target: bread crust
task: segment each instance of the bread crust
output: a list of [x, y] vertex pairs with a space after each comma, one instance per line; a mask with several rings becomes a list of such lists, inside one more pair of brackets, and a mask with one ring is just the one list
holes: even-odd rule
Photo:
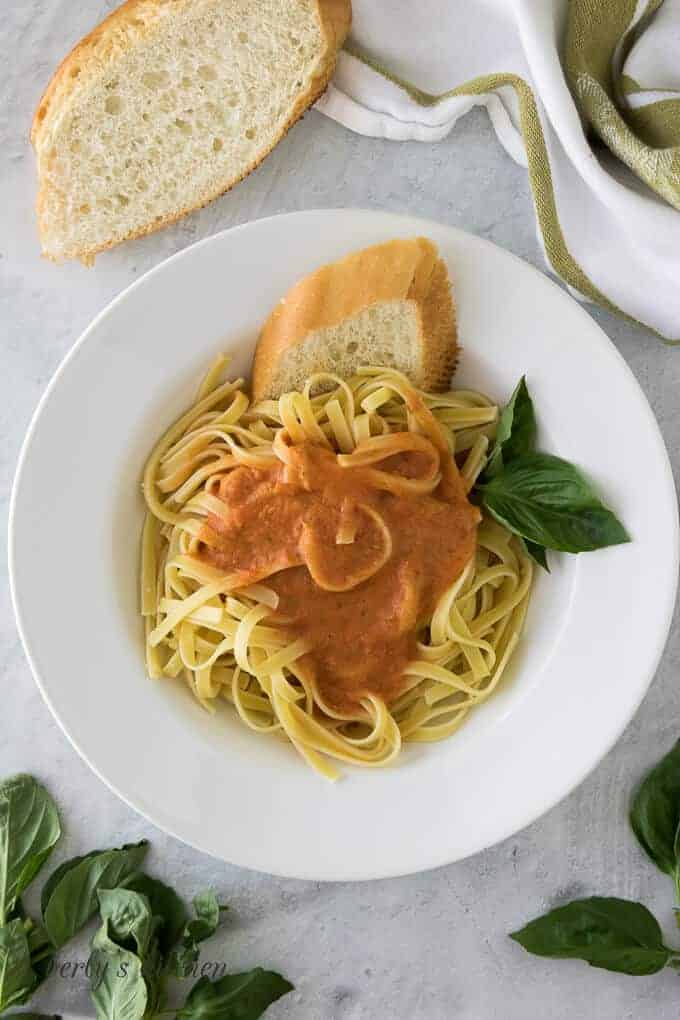
[[457, 324], [456, 313], [447, 266], [441, 258], [437, 258], [429, 282], [427, 298], [420, 305], [423, 332], [427, 345], [427, 354], [424, 366], [424, 374], [420, 385], [424, 390], [432, 392], [443, 392], [449, 389], [451, 378], [457, 367], [459, 350], [457, 336]]
[[[79, 258], [86, 264], [92, 264], [97, 254], [122, 242], [145, 236], [177, 221], [186, 215], [203, 207], [227, 192], [257, 168], [307, 110], [325, 91], [334, 71], [338, 52], [351, 26], [351, 0], [313, 0], [326, 46], [318, 69], [306, 92], [298, 97], [288, 119], [275, 139], [242, 172], [219, 187], [208, 192], [195, 203], [129, 232], [121, 238], [63, 256], [55, 256], [43, 248], [43, 255], [57, 263], [64, 258]], [[82, 65], [107, 63], [121, 29], [135, 35], [144, 35], [150, 30], [140, 15], [156, 18], [161, 9], [171, 4], [184, 8], [190, 7], [193, 0], [126, 0], [77, 44], [59, 65], [43, 94], [32, 121], [30, 140], [37, 154], [51, 121], [58, 111], [59, 103], [69, 95], [82, 71]], [[44, 183], [40, 181], [36, 203], [39, 231], [43, 237], [42, 214], [45, 201]]]
[[440, 391], [447, 390], [457, 361], [457, 335], [455, 309], [446, 265], [429, 239], [421, 237], [390, 241], [355, 252], [336, 262], [321, 267], [296, 283], [270, 314], [261, 331], [253, 362], [252, 385], [254, 401], [272, 395], [273, 382], [283, 356], [290, 348], [301, 344], [315, 331], [335, 326], [376, 303], [401, 299], [414, 302], [420, 320], [423, 350], [420, 377], [411, 381], [425, 389]]

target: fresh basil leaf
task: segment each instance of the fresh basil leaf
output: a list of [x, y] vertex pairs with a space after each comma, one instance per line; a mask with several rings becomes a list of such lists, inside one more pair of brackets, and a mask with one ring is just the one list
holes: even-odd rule
[[96, 850], [86, 855], [77, 856], [63, 862], [50, 874], [43, 887], [41, 893], [41, 913], [44, 915], [51, 896], [59, 882], [66, 873], [83, 861], [94, 857], [101, 852]]
[[630, 812], [630, 823], [639, 842], [652, 861], [663, 871], [674, 876], [678, 868], [678, 831], [680, 824], [680, 740], [659, 763], [646, 774], [633, 795]]
[[483, 474], [484, 480], [488, 480], [500, 472], [504, 465], [517, 457], [532, 452], [536, 435], [536, 424], [533, 404], [526, 385], [526, 378], [522, 376], [509, 401], [499, 416], [494, 445]]
[[121, 948], [133, 949], [142, 960], [146, 955], [157, 925], [152, 913], [149, 901], [145, 895], [123, 888], [99, 889], [98, 896], [101, 917], [106, 925], [109, 938]]
[[158, 938], [161, 955], [166, 956], [179, 939], [183, 931], [188, 919], [184, 903], [174, 890], [164, 883], [143, 873], [139, 873], [126, 882], [126, 888], [145, 895], [149, 901], [152, 913], [161, 919], [156, 933]]
[[60, 837], [61, 832], [57, 808], [47, 790], [32, 777], [24, 774], [12, 777], [0, 784], [0, 926], [5, 924], [15, 902], [40, 869]]
[[219, 924], [221, 911], [227, 908], [220, 905], [213, 891], [207, 890], [197, 895], [194, 899], [193, 904], [196, 917], [186, 923], [180, 944], [171, 952], [169, 959], [169, 971], [178, 977], [183, 978], [189, 977], [200, 953], [199, 944], [214, 934]]
[[92, 951], [88, 964], [88, 970], [91, 975], [91, 997], [94, 1004], [98, 1020], [142, 1020], [146, 1012], [148, 997], [147, 986], [142, 974], [142, 963], [132, 951], [118, 947], [108, 936], [106, 922], [95, 936], [92, 945]]
[[36, 985], [36, 976], [30, 963], [30, 952], [23, 922], [19, 917], [0, 928], [0, 1013], [10, 1006], [21, 1004], [28, 999]]
[[523, 456], [511, 461], [499, 474], [480, 487], [483, 505], [505, 527], [529, 541], [546, 548], [575, 553], [593, 550], [630, 541], [629, 536], [614, 514], [600, 502], [591, 485], [571, 463], [551, 455], [537, 453]]
[[582, 959], [592, 966], [633, 975], [652, 974], [662, 969], [674, 954], [663, 945], [661, 930], [655, 918], [643, 905], [629, 900], [601, 897], [592, 897], [574, 901], [534, 920], [510, 936], [528, 951], [539, 956]]
[[547, 559], [547, 553], [545, 547], [524, 539], [520, 539], [528, 555], [540, 566], [549, 573], [550, 570]]
[[138, 843], [126, 845], [118, 849], [94, 852], [61, 866], [61, 873], [57, 881], [53, 884], [43, 912], [43, 918], [47, 932], [55, 947], [59, 948], [85, 924], [98, 908], [97, 891], [101, 888], [112, 889], [122, 884], [129, 876], [138, 871], [148, 849], [148, 842], [144, 840]]
[[256, 968], [248, 972], [226, 976], [212, 983], [207, 977], [201, 978], [193, 987], [184, 1005], [177, 1015], [181, 1020], [257, 1020], [271, 1004], [292, 990], [293, 986], [287, 980], [277, 973]]

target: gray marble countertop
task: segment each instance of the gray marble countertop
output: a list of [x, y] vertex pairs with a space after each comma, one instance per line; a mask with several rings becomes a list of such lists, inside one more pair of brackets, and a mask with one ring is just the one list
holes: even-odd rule
[[[26, 769], [48, 782], [61, 807], [66, 829], [56, 860], [93, 848], [148, 836], [152, 843], [151, 868], [174, 881], [186, 896], [212, 884], [232, 909], [222, 936], [210, 945], [209, 956], [236, 971], [261, 963], [281, 970], [294, 981], [297, 991], [273, 1007], [267, 1016], [300, 1020], [524, 1020], [531, 1019], [666, 1020], [680, 1013], [680, 987], [675, 972], [634, 979], [588, 968], [580, 962], [531, 959], [506, 934], [561, 899], [597, 893], [640, 898], [654, 910], [672, 939], [672, 886], [643, 857], [629, 831], [626, 816], [627, 797], [634, 781], [680, 734], [680, 633], [676, 621], [657, 676], [640, 710], [613, 751], [570, 797], [533, 825], [498, 846], [461, 863], [413, 877], [362, 884], [321, 884], [277, 879], [228, 866], [184, 846], [154, 828], [117, 799], [78, 757], [52, 718], [33, 681], [14, 625], [3, 555], [0, 625], [0, 661], [3, 701], [0, 729], [0, 776]], [[67, 49], [114, 4], [108, 0], [8, 0], [0, 16], [0, 219], [1, 505], [6, 516], [17, 454], [32, 412], [56, 366], [94, 315], [129, 283], [179, 249], [224, 228], [275, 213], [315, 207], [372, 207], [429, 217], [482, 235], [542, 268], [526, 175], [500, 148], [483, 112], [471, 113], [447, 140], [434, 145], [383, 142], [353, 135], [312, 111], [259, 169], [231, 193], [173, 228], [100, 257], [95, 269], [51, 265], [39, 257], [33, 209], [36, 176], [26, 135], [42, 86]], [[680, 352], [663, 346], [648, 333], [599, 311], [592, 312], [633, 369], [658, 418], [677, 476], [680, 471]], [[52, 979], [35, 1000], [36, 1006], [53, 1012], [92, 1015], [83, 975]], [[86, 958], [85, 941], [61, 953], [63, 962]]]

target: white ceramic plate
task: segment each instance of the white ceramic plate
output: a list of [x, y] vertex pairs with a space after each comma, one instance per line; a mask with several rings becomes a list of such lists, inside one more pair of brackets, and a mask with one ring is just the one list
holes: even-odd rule
[[[76, 749], [111, 788], [156, 824], [196, 847], [236, 864], [282, 875], [316, 879], [361, 879], [415, 872], [465, 857], [510, 835], [550, 808], [579, 783], [621, 734], [651, 682], [669, 628], [678, 571], [678, 525], [674, 488], [664, 445], [650, 408], [624, 361], [588, 314], [547, 278], [489, 242], [434, 223], [369, 211], [311, 211], [263, 220], [220, 234], [181, 252], [135, 283], [96, 319], [63, 362], [36, 411], [20, 460], [11, 511], [11, 575], [16, 613], [27, 654], [45, 700]], [[396, 767], [385, 770], [351, 770], [334, 786], [315, 775], [287, 745], [248, 732], [225, 707], [215, 718], [204, 712], [180, 683], [146, 679], [137, 602], [138, 553], [143, 507], [139, 484], [143, 463], [156, 439], [193, 398], [199, 378], [218, 350], [234, 353], [233, 372], [247, 375], [259, 327], [268, 311], [296, 279], [326, 261], [385, 238], [430, 235], [448, 261], [458, 303], [463, 352], [458, 379], [504, 400], [525, 372], [539, 415], [542, 445], [578, 463], [594, 478], [633, 536], [632, 544], [578, 557], [552, 555], [553, 573], [538, 577], [520, 651], [502, 690], [445, 743], [407, 746]]]

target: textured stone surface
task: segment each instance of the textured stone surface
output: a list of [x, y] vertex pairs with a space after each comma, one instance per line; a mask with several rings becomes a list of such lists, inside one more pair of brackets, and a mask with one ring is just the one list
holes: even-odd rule
[[[232, 908], [226, 930], [206, 954], [238, 970], [260, 962], [282, 969], [298, 988], [267, 1015], [298, 1020], [526, 1020], [533, 1017], [662, 1020], [678, 1017], [678, 978], [673, 972], [638, 980], [593, 970], [579, 963], [531, 959], [507, 938], [507, 932], [565, 897], [598, 892], [641, 898], [654, 909], [673, 940], [672, 885], [646, 862], [627, 831], [626, 799], [633, 781], [680, 733], [680, 643], [676, 626], [652, 689], [622, 739], [586, 782], [548, 815], [510, 840], [467, 861], [416, 877], [365, 884], [322, 885], [271, 878], [226, 866], [179, 844], [147, 824], [109, 792], [72, 750], [40, 698], [27, 666], [13, 622], [2, 556], [0, 659], [3, 698], [0, 731], [0, 775], [27, 769], [48, 780], [62, 808], [67, 828], [58, 859], [97, 845], [148, 836], [153, 844], [151, 864], [188, 894], [212, 883]], [[310, 113], [257, 172], [229, 195], [171, 229], [101, 257], [93, 271], [71, 264], [59, 268], [39, 260], [33, 215], [34, 169], [26, 134], [43, 83], [69, 46], [114, 4], [100, 0], [8, 0], [0, 15], [0, 179], [3, 185], [0, 218], [0, 387], [0, 498], [5, 515], [18, 450], [31, 414], [57, 364], [92, 317], [129, 282], [185, 245], [231, 225], [275, 213], [313, 207], [365, 206], [424, 215], [480, 234], [540, 265], [526, 175], [501, 152], [483, 113], [472, 113], [449, 139], [437, 145], [391, 144], [353, 136], [316, 113]], [[677, 473], [680, 468], [680, 352], [666, 348], [648, 334], [602, 313], [594, 312], [638, 377], [660, 422]], [[65, 1014], [91, 1014], [84, 979], [54, 979], [38, 999], [40, 1007]], [[83, 959], [83, 945], [63, 952], [62, 960]]]

